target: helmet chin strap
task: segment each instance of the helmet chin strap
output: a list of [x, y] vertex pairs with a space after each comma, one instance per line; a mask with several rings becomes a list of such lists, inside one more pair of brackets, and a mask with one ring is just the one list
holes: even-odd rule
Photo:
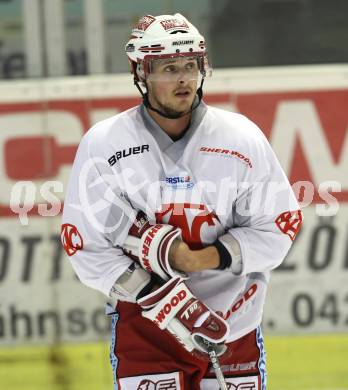
[[179, 114], [172, 114], [174, 115], [167, 114], [159, 110], [152, 106], [149, 100], [148, 93], [147, 91], [145, 94], [139, 85], [138, 80], [137, 81], [135, 77], [134, 79], [134, 83], [141, 94], [143, 99], [143, 104], [149, 109], [157, 113], [163, 117], [170, 119], [177, 119], [184, 116], [193, 111], [198, 107], [201, 102], [203, 95], [203, 88], [204, 78], [203, 76], [199, 87], [196, 92], [196, 94], [198, 97], [198, 101], [194, 104], [192, 105], [190, 111]]

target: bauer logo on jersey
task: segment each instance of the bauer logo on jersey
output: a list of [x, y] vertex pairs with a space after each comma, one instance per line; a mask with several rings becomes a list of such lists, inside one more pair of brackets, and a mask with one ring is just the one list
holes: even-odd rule
[[145, 144], [140, 146], [131, 147], [118, 151], [108, 159], [110, 166], [112, 166], [116, 163], [121, 159], [129, 156], [137, 154], [141, 154], [145, 152], [149, 152], [149, 144]]
[[195, 185], [194, 184], [191, 180], [190, 176], [184, 173], [185, 174], [183, 174], [179, 176], [167, 176], [165, 179], [166, 186], [176, 189], [187, 189], [191, 188]]

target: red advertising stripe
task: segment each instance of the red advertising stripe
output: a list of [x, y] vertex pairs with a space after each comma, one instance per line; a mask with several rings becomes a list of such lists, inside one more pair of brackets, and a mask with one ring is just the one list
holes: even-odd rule
[[56, 176], [61, 165], [64, 164], [72, 164], [76, 152], [77, 146], [59, 146], [53, 137], [27, 137], [10, 139], [5, 143], [4, 152], [5, 168], [8, 178], [15, 180], [33, 180], [43, 178], [51, 178]]
[[[338, 167], [343, 156], [343, 148], [347, 137], [348, 117], [348, 90], [326, 91], [249, 93], [237, 94], [232, 92], [207, 94], [205, 99], [208, 104], [222, 104], [226, 107], [230, 104], [232, 109], [237, 107], [239, 111], [247, 116], [260, 126], [268, 138], [272, 138], [278, 109], [280, 104], [286, 102], [307, 101], [312, 103], [319, 120], [319, 124], [324, 134], [323, 138], [333, 162]], [[50, 179], [56, 176], [61, 166], [65, 164], [71, 164], [76, 151], [77, 145], [62, 145], [52, 136], [29, 135], [23, 132], [23, 137], [10, 138], [3, 141], [1, 152], [4, 160], [5, 174], [9, 180], [25, 180]], [[139, 103], [140, 99], [136, 97], [121, 97], [117, 98], [54, 101], [35, 103], [28, 103], [0, 104], [0, 115], [31, 112], [43, 112], [51, 110], [67, 112], [74, 115], [80, 122], [85, 132], [91, 126], [90, 119], [91, 110], [114, 109], [118, 111], [123, 111]], [[292, 183], [302, 180], [313, 182], [313, 172], [308, 159], [308, 145], [304, 145], [302, 140], [296, 139], [290, 168], [287, 173]], [[342, 192], [333, 194], [339, 202], [348, 202], [348, 193], [344, 187]], [[0, 216], [14, 216], [8, 205], [2, 204], [0, 208]], [[324, 203], [317, 192], [319, 184], [316, 184], [313, 203]], [[37, 216], [37, 205], [28, 214]], [[306, 132], [305, 124], [299, 131]], [[311, 148], [316, 148], [315, 139]]]

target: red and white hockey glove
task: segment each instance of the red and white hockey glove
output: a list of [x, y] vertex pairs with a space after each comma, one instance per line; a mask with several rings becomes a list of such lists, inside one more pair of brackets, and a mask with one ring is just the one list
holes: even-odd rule
[[151, 273], [155, 273], [156, 274], [166, 281], [172, 277], [179, 275], [182, 276], [186, 276], [184, 274], [173, 269], [169, 262], [169, 251], [171, 246], [176, 239], [181, 240], [181, 229], [165, 224], [161, 224], [151, 225], [148, 220], [146, 215], [141, 211], [139, 211], [135, 220], [129, 231], [128, 235], [123, 246], [124, 252], [134, 260], [138, 261], [142, 268]]
[[207, 356], [208, 352], [208, 345], [212, 346], [218, 356], [223, 355], [226, 351], [227, 347], [224, 343], [229, 333], [229, 325], [220, 316], [210, 309], [202, 302], [193, 295], [191, 291], [184, 282], [183, 278], [176, 276], [170, 280], [157, 290], [136, 301], [143, 308], [142, 316], [154, 322], [160, 329], [169, 331], [183, 346], [187, 350], [201, 357]]

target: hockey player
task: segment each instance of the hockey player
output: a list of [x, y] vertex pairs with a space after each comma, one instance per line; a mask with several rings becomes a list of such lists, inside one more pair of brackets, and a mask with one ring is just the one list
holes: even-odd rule
[[218, 389], [219, 385], [208, 358], [211, 348], [217, 354], [229, 389], [266, 389], [265, 352], [260, 326], [270, 271], [282, 262], [301, 225], [302, 217], [290, 185], [265, 137], [259, 128], [244, 116], [208, 106], [202, 100], [204, 79], [211, 74], [204, 38], [192, 24], [180, 14], [142, 17], [134, 28], [125, 49], [130, 61], [135, 83], [143, 98], [143, 104], [96, 124], [82, 139], [73, 166], [66, 196], [62, 229], [62, 242], [76, 272], [83, 283], [102, 292], [116, 303], [112, 308], [112, 337], [111, 360], [114, 372], [115, 389], [186, 389]]

